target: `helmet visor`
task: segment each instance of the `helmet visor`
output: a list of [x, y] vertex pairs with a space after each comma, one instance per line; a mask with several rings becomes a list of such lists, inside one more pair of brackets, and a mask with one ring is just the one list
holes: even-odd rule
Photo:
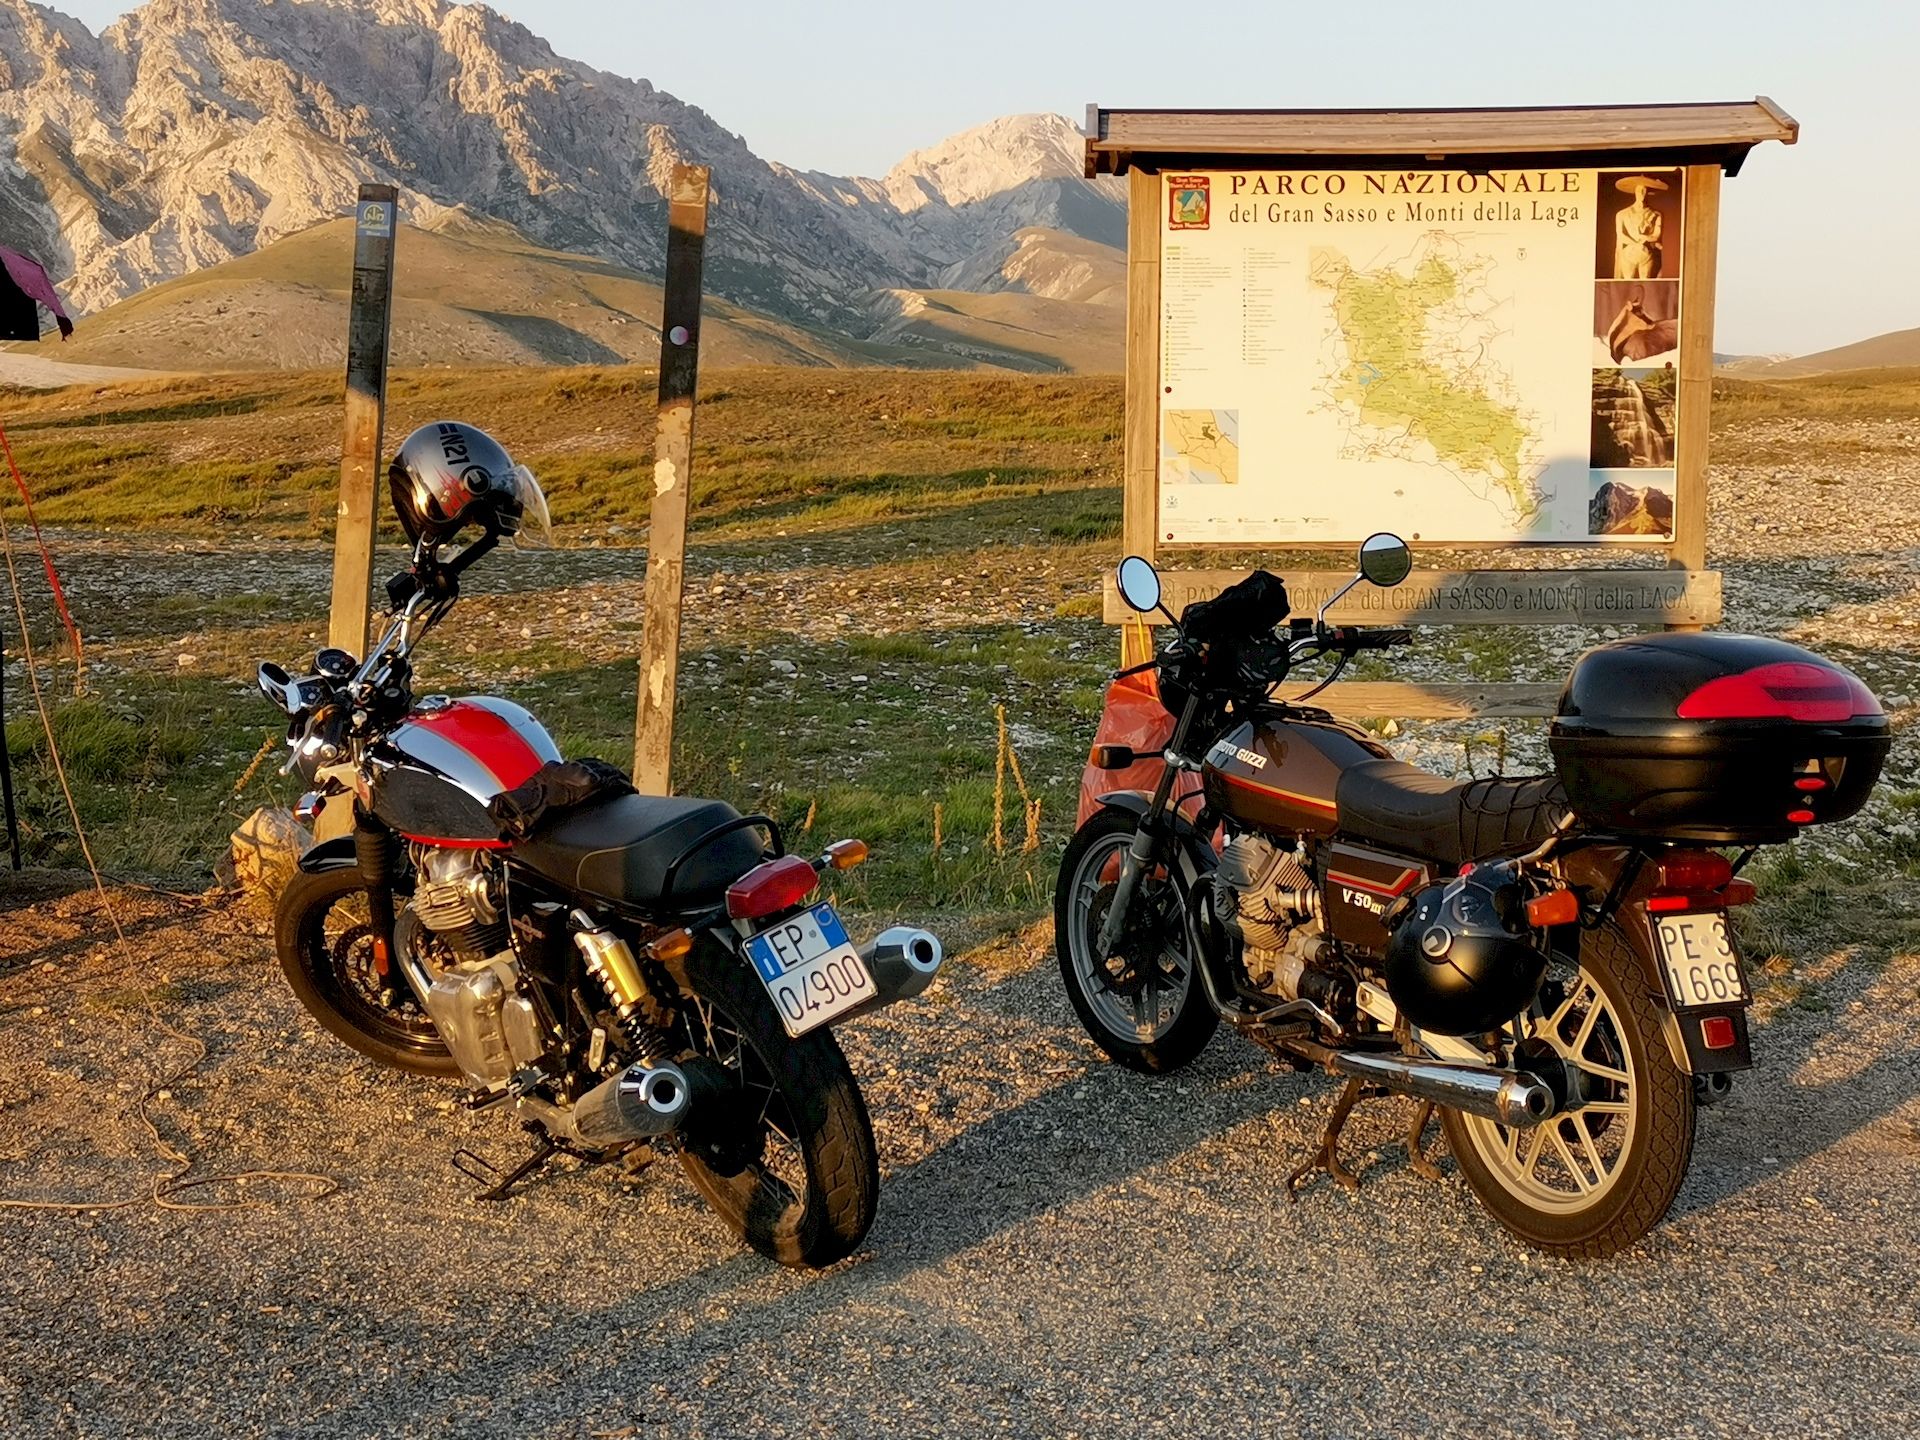
[[516, 548], [550, 548], [553, 544], [552, 524], [549, 507], [541, 485], [529, 467], [523, 464], [515, 466], [512, 475], [522, 512], [519, 525], [513, 537]]

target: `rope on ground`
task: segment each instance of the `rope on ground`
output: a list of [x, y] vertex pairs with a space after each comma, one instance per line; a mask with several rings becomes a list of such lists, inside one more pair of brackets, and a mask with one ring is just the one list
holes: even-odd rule
[[[338, 1191], [340, 1183], [331, 1177], [307, 1172], [250, 1170], [190, 1178], [194, 1159], [165, 1140], [147, 1108], [160, 1093], [196, 1071], [210, 1052], [205, 1042], [174, 1027], [159, 1014], [149, 991], [144, 995], [147, 1017], [168, 1036], [192, 1046], [192, 1057], [170, 1072], [155, 1078], [135, 1104], [135, 1111], [157, 1152], [174, 1168], [171, 1174], [153, 1175], [147, 1195], [95, 1202], [0, 1199], [0, 1208], [70, 1212], [127, 1208], [144, 1200], [163, 1210], [229, 1210], [250, 1208], [263, 1202], [247, 1199], [188, 1204], [171, 1198], [187, 1191], [213, 1185], [278, 1181], [309, 1186], [308, 1198], [319, 1199]], [[48, 746], [48, 751], [101, 905], [123, 951], [128, 942], [90, 847], [64, 766], [41, 683], [4, 507], [0, 507], [0, 545], [20, 626], [24, 667]], [[41, 548], [57, 603], [78, 651], [79, 640], [43, 542]], [[28, 493], [2, 430], [0, 443], [24, 500]]]
[[163, 1093], [195, 1072], [210, 1053], [205, 1042], [174, 1027], [157, 1013], [150, 994], [146, 996], [146, 1016], [167, 1036], [191, 1046], [191, 1057], [170, 1071], [155, 1076], [133, 1108], [157, 1153], [175, 1169], [151, 1177], [147, 1191], [114, 1199], [90, 1201], [0, 1199], [0, 1209], [69, 1212], [115, 1211], [144, 1203], [169, 1211], [228, 1211], [261, 1207], [269, 1202], [251, 1198], [213, 1200], [200, 1203], [184, 1203], [172, 1197], [208, 1186], [280, 1183], [305, 1187], [304, 1199], [319, 1200], [342, 1189], [337, 1178], [313, 1172], [251, 1169], [201, 1176], [191, 1176], [195, 1160], [163, 1138], [148, 1106]]

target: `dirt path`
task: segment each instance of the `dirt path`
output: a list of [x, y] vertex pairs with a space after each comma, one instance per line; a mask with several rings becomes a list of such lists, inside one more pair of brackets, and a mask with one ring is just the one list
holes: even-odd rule
[[24, 1435], [1093, 1435], [1217, 1434], [1846, 1435], [1911, 1433], [1920, 1414], [1920, 1058], [1920, 958], [1870, 966], [1838, 948], [1803, 953], [1821, 1008], [1766, 992], [1756, 1071], [1703, 1124], [1693, 1175], [1670, 1221], [1627, 1257], [1588, 1268], [1545, 1262], [1507, 1239], [1454, 1177], [1429, 1185], [1406, 1170], [1397, 1103], [1371, 1102], [1349, 1132], [1367, 1173], [1358, 1198], [1319, 1185], [1289, 1207], [1279, 1184], [1321, 1125], [1331, 1092], [1223, 1036], [1190, 1072], [1150, 1081], [1101, 1063], [1070, 1019], [1040, 931], [971, 954], [919, 1005], [844, 1032], [874, 1110], [887, 1177], [879, 1223], [858, 1257], [822, 1277], [786, 1274], [737, 1249], [670, 1168], [623, 1187], [604, 1174], [563, 1169], [504, 1206], [479, 1205], [447, 1161], [456, 1145], [507, 1161], [521, 1139], [496, 1118], [449, 1113], [446, 1087], [389, 1076], [355, 1060], [295, 1009], [248, 914], [135, 891], [116, 897], [136, 952], [103, 944], [96, 900], [52, 883], [24, 895], [0, 882], [0, 1074], [0, 1196], [115, 1198], [167, 1170], [131, 1110], [152, 1075], [188, 1052], [148, 1017], [146, 996], [211, 1049], [204, 1065], [151, 1103], [157, 1128], [205, 1173], [264, 1167], [326, 1172], [341, 1188], [324, 1199], [261, 1186], [258, 1208], [193, 1214], [135, 1206], [83, 1213], [1, 1211], [0, 1433]]

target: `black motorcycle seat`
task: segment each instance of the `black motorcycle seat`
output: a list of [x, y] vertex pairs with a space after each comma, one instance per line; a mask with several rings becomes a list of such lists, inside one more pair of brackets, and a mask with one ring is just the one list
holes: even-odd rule
[[641, 905], [666, 904], [689, 908], [716, 903], [729, 885], [766, 857], [760, 830], [747, 827], [722, 836], [688, 858], [675, 875], [672, 894], [664, 891], [667, 868], [701, 835], [740, 816], [735, 808], [723, 801], [629, 794], [563, 813], [512, 848], [515, 857], [555, 883], [591, 896]]
[[1451, 867], [1529, 848], [1544, 840], [1569, 809], [1565, 792], [1553, 776], [1451, 780], [1394, 759], [1363, 761], [1342, 771], [1335, 792], [1340, 835], [1408, 853]]

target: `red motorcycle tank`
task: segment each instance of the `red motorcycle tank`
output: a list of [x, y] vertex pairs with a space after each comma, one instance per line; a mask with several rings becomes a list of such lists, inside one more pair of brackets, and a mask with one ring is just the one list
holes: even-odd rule
[[562, 759], [560, 751], [544, 727], [523, 707], [494, 697], [427, 697], [375, 750], [373, 808], [376, 817], [407, 838], [433, 843], [503, 848], [507, 844], [484, 808], [490, 799], [523, 783], [548, 762]]
[[1331, 719], [1284, 718], [1277, 714], [1258, 715], [1229, 731], [1207, 752], [1201, 773], [1209, 806], [1244, 827], [1268, 831], [1329, 836], [1337, 829], [1336, 787], [1342, 770], [1366, 760], [1391, 758], [1391, 752], [1363, 732]]

